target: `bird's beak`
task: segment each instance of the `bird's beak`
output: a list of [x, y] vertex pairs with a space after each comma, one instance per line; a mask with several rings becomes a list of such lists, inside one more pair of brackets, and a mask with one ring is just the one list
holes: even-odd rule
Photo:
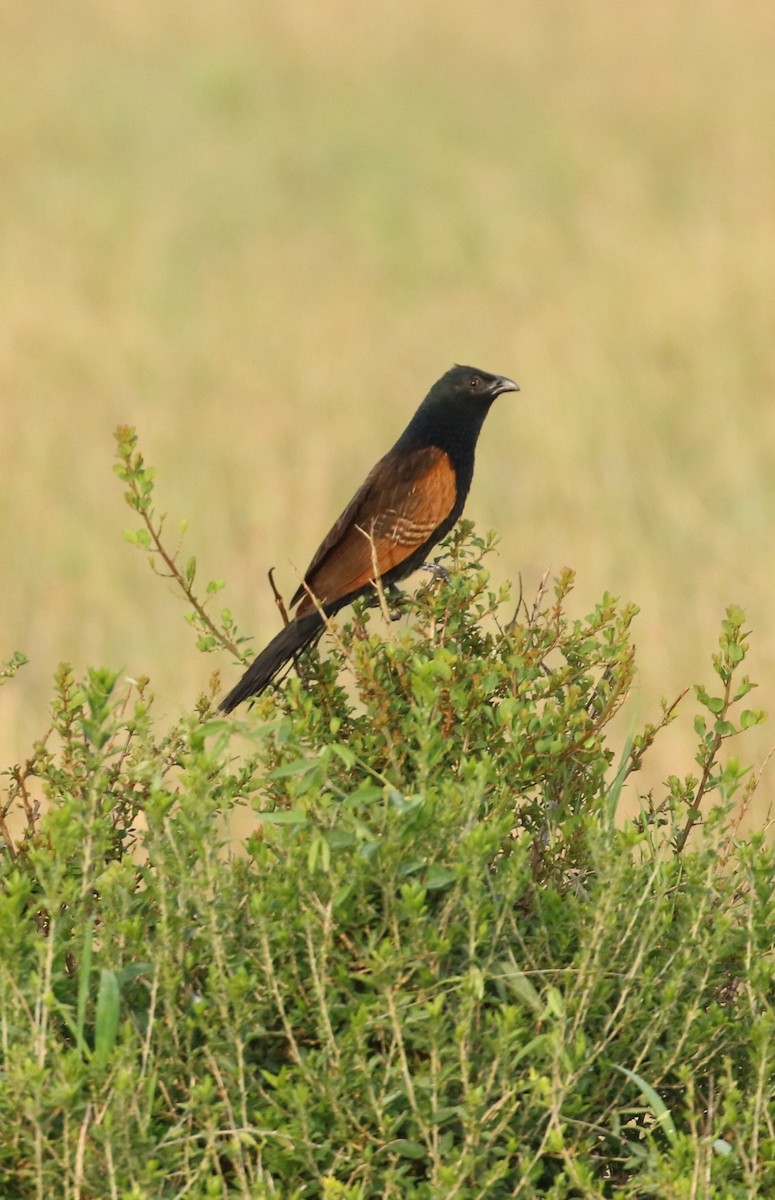
[[520, 392], [520, 387], [516, 382], [505, 376], [500, 376], [495, 379], [491, 389], [491, 394], [495, 397], [506, 392]]

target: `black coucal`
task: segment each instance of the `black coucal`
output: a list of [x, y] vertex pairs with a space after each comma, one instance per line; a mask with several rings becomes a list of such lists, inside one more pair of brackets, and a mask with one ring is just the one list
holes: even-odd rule
[[420, 566], [431, 549], [447, 534], [461, 515], [472, 480], [476, 444], [484, 420], [497, 395], [520, 388], [511, 379], [457, 364], [435, 383], [393, 448], [377, 463], [316, 552], [290, 604], [297, 609], [294, 617], [257, 657], [218, 707], [228, 713], [245, 700], [262, 692], [286, 662], [315, 639], [325, 624], [323, 614], [330, 616], [372, 587], [378, 574], [384, 586], [390, 586]]

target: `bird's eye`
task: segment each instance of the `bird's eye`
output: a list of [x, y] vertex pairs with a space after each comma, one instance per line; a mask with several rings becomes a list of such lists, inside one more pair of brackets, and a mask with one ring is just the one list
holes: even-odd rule
[[478, 391], [482, 384], [482, 379], [478, 376], [473, 376], [470, 380], [469, 387], [471, 391]]

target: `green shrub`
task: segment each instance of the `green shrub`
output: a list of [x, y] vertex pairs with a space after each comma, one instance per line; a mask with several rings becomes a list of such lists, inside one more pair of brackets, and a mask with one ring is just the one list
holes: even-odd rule
[[[158, 730], [146, 684], [128, 686], [104, 670], [77, 681], [66, 666], [58, 672], [50, 733], [9, 776], [2, 820], [0, 1006], [2, 1053], [0, 1195], [11, 1198], [402, 1197], [549, 1197], [732, 1198], [775, 1195], [773, 960], [773, 854], [760, 836], [740, 837], [730, 807], [745, 772], [734, 758], [720, 759], [722, 744], [764, 714], [740, 708], [751, 685], [739, 676], [747, 644], [740, 610], [728, 610], [713, 667], [719, 693], [697, 688], [698, 776], [668, 781], [662, 797], [645, 796], [636, 821], [619, 814], [619, 799], [675, 706], [615, 756], [608, 728], [633, 683], [632, 617], [607, 597], [584, 621], [568, 617], [569, 572], [530, 609], [493, 587], [484, 565], [490, 546], [463, 524], [447, 544], [449, 573], [401, 603], [409, 619], [393, 625], [363, 603], [285, 683], [235, 720], [214, 716], [212, 695], [170, 730]], [[197, 567], [166, 553], [152, 505], [152, 478], [123, 430], [121, 472], [148, 536], [131, 535], [187, 587], [203, 649], [241, 644], [230, 616], [214, 622], [193, 592]], [[239, 808], [251, 812], [252, 833], [234, 844], [229, 821]]]

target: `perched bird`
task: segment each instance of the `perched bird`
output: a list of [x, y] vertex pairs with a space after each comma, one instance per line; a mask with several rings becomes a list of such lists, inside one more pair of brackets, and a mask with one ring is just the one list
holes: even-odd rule
[[290, 604], [296, 614], [259, 655], [218, 707], [225, 712], [264, 690], [286, 662], [315, 639], [325, 624], [321, 611], [329, 617], [373, 586], [377, 575], [385, 586], [390, 586], [422, 565], [427, 554], [449, 531], [461, 515], [472, 480], [476, 444], [484, 420], [495, 398], [502, 393], [519, 391], [518, 385], [508, 378], [457, 364], [436, 382], [393, 447], [377, 463], [316, 552]]

